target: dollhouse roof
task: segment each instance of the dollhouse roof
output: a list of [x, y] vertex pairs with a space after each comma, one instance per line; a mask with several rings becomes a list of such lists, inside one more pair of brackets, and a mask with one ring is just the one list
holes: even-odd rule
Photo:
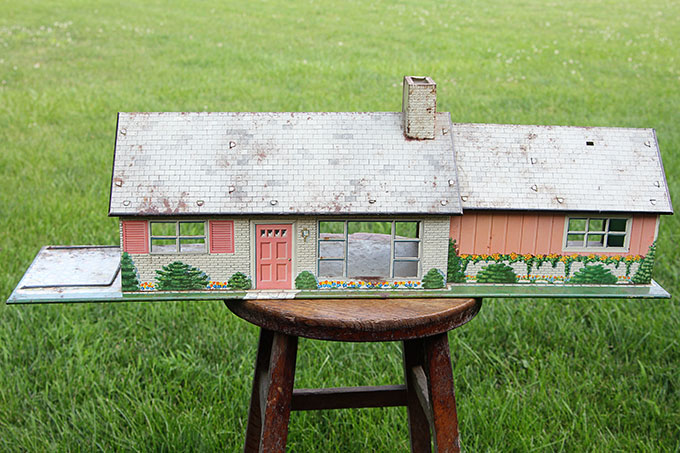
[[461, 214], [463, 209], [480, 209], [673, 213], [654, 129], [479, 124], [451, 124], [449, 113], [437, 113], [434, 140], [407, 139], [402, 130], [402, 113], [119, 113], [109, 214], [113, 215], [215, 214]]
[[446, 113], [437, 113], [437, 134], [433, 140], [415, 140], [406, 138], [402, 130], [402, 113], [119, 113], [110, 203], [110, 215], [211, 214], [456, 214], [461, 212], [450, 131], [450, 116]]
[[454, 124], [452, 128], [461, 198], [463, 209], [488, 209], [628, 212], [673, 213], [654, 129], [593, 127], [538, 126], [487, 124]]

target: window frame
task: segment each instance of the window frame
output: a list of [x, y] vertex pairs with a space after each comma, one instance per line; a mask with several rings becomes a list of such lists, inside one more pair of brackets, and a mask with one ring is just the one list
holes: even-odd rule
[[[629, 252], [630, 238], [633, 220], [632, 216], [628, 215], [616, 215], [606, 214], [602, 215], [594, 214], [576, 214], [565, 216], [565, 222], [562, 245], [563, 252], [601, 252], [624, 253]], [[591, 233], [604, 235], [603, 242], [604, 246], [588, 246], [587, 241], [590, 230], [590, 220], [604, 220], [605, 224], [603, 230]], [[608, 238], [610, 233], [615, 233], [614, 236], [624, 236], [623, 246], [615, 247], [607, 247]], [[626, 225], [623, 232], [617, 231], [611, 232], [609, 228], [611, 220], [626, 220]], [[568, 238], [570, 234], [583, 234], [584, 237], [582, 246], [570, 246], [568, 243]], [[585, 220], [585, 231], [578, 230], [570, 231], [569, 226], [570, 220]]]
[[[202, 254], [208, 254], [209, 248], [209, 243], [207, 227], [207, 221], [203, 220], [149, 220], [149, 254], [159, 255]], [[203, 235], [180, 235], [180, 223], [203, 223]], [[203, 239], [203, 250], [199, 251], [181, 251], [181, 239]], [[175, 251], [154, 251], [153, 246], [153, 239], [158, 239], [175, 240]], [[161, 224], [159, 223], [170, 224], [175, 224], [175, 235], [153, 235], [153, 224]]]
[[[372, 219], [352, 219], [336, 220], [325, 219], [317, 221], [317, 240], [316, 273], [318, 278], [337, 279], [351, 279], [360, 277], [362, 276], [350, 276], [348, 255], [349, 249], [349, 222], [369, 222], [384, 223], [388, 222], [391, 224], [390, 243], [389, 275], [374, 278], [383, 278], [391, 280], [408, 279], [419, 279], [422, 275], [422, 270], [423, 228], [424, 222], [419, 219], [396, 219], [392, 220]], [[332, 222], [343, 223], [343, 239], [322, 239], [321, 226], [321, 222]], [[419, 238], [396, 239], [396, 224], [401, 222], [409, 222], [417, 224]], [[321, 258], [321, 243], [338, 242], [344, 243], [343, 250], [344, 257]], [[394, 277], [395, 262], [417, 262], [417, 275], [408, 277]], [[322, 261], [333, 262], [342, 262], [342, 276], [322, 276], [320, 272], [320, 265]], [[396, 257], [396, 243], [414, 243], [418, 244], [416, 257]]]

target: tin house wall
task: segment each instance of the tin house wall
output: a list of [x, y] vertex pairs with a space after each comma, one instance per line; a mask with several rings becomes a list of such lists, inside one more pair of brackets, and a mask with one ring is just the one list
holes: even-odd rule
[[[598, 213], [572, 212], [567, 213], [518, 211], [467, 210], [462, 216], [452, 216], [450, 224], [450, 238], [456, 241], [459, 255], [474, 257], [464, 272], [472, 282], [481, 269], [492, 263], [499, 261], [498, 256], [514, 254], [520, 256], [520, 262], [511, 263], [501, 259], [512, 267], [519, 277], [562, 280], [582, 268], [586, 263], [579, 261], [573, 262], [566, 271], [565, 262], [574, 258], [559, 259], [563, 257], [590, 256], [594, 264], [601, 263], [623, 282], [628, 281], [638, 268], [640, 257], [646, 255], [649, 248], [656, 239], [658, 233], [659, 215], [653, 214]], [[625, 234], [614, 232], [622, 238], [623, 246], [610, 248], [593, 246], [581, 247], [567, 244], [571, 219], [577, 219], [580, 225], [586, 225], [591, 221], [606, 225], [607, 219], [619, 219], [619, 225], [625, 220]], [[529, 273], [524, 258], [529, 257], [553, 257], [558, 263], [554, 266], [550, 263], [532, 267]], [[623, 265], [605, 260], [614, 258], [622, 260]], [[572, 237], [577, 240], [588, 236], [576, 233]], [[593, 233], [593, 238], [599, 239], [607, 236]]]

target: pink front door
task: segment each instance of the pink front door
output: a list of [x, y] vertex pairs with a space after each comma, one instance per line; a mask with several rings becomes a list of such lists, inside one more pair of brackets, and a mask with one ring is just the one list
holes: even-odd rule
[[288, 224], [269, 224], [265, 225], [256, 225], [256, 289], [291, 289], [292, 285], [292, 262], [291, 243], [292, 225]]

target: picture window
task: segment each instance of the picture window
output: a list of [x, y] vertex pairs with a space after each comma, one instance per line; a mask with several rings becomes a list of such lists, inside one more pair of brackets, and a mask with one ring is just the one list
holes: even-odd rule
[[318, 275], [322, 278], [415, 278], [419, 276], [421, 253], [421, 223], [417, 221], [323, 221], [319, 222], [318, 259]]

